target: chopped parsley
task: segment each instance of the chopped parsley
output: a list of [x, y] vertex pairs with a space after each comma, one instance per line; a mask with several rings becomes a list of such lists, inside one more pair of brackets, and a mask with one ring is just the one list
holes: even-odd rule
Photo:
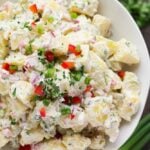
[[45, 88], [46, 98], [52, 100], [50, 101], [55, 101], [63, 95], [61, 94], [58, 86], [54, 83], [53, 79], [49, 78], [47, 80], [46, 78], [43, 84], [45, 85]]
[[50, 102], [48, 99], [44, 99], [43, 102], [43, 103], [45, 106], [49, 106]]
[[30, 32], [32, 29], [32, 28], [29, 24], [29, 22], [25, 22], [23, 27], [28, 29]]
[[13, 117], [11, 120], [11, 125], [16, 125], [17, 122], [16, 121]]

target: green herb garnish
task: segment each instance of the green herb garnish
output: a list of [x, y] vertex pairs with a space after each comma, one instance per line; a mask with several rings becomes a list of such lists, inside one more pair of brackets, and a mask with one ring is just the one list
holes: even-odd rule
[[70, 15], [72, 19], [76, 19], [78, 16], [78, 14], [74, 12], [70, 12]]
[[30, 32], [32, 30], [32, 28], [29, 24], [29, 22], [25, 22], [24, 24], [24, 28], [30, 29], [29, 30]]
[[88, 85], [90, 84], [91, 78], [90, 77], [86, 77], [85, 80], [85, 84]]
[[48, 99], [44, 99], [43, 102], [43, 103], [45, 106], [49, 106], [50, 102]]
[[48, 78], [53, 78], [55, 74], [56, 70], [55, 68], [51, 68], [47, 69], [47, 71], [45, 73], [45, 77]]
[[120, 0], [120, 2], [122, 2], [129, 11], [136, 21], [139, 26], [139, 27], [143, 27], [149, 24], [150, 22], [150, 1], [148, 0]]
[[15, 88], [12, 94], [15, 98], [16, 95], [16, 88]]
[[15, 118], [11, 119], [11, 125], [16, 125], [16, 123], [17, 123], [15, 119], [13, 119]]
[[48, 19], [49, 24], [50, 23], [53, 23], [55, 19], [53, 18], [55, 17], [50, 16]]
[[68, 107], [64, 107], [66, 108], [62, 108], [61, 111], [61, 115], [64, 115], [62, 116], [66, 115], [71, 114], [71, 109]]

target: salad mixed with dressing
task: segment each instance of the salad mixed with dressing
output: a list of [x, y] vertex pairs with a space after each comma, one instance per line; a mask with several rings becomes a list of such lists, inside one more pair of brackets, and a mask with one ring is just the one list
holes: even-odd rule
[[130, 122], [133, 115], [137, 112], [139, 105], [139, 93], [140, 91], [138, 79], [134, 73], [124, 69], [124, 66], [130, 66], [139, 63], [139, 59], [135, 45], [126, 39], [122, 39], [118, 41], [113, 41], [109, 38], [111, 34], [111, 23], [110, 19], [98, 14], [99, 0], [20, 0], [16, 3], [7, 2], [0, 7], [0, 102], [0, 149], [10, 143], [13, 148], [20, 150], [87, 150], [85, 149], [98, 150], [105, 149], [105, 145], [109, 142], [115, 142], [119, 134], [119, 129], [123, 120]]

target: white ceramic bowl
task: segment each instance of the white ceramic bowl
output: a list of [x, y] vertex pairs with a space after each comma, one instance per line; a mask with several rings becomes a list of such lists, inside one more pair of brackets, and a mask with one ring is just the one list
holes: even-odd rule
[[[141, 93], [140, 97], [141, 99], [141, 103], [140, 108], [138, 112], [133, 118], [131, 122], [123, 125], [120, 130], [120, 134], [117, 141], [111, 145], [109, 142], [105, 150], [118, 150], [121, 145], [128, 139], [133, 132], [137, 125], [140, 119], [146, 103], [146, 101], [148, 94], [150, 82], [150, 61], [148, 51], [146, 45], [142, 36], [135, 22], [132, 18], [130, 14], [128, 12], [118, 1], [119, 0], [100, 0], [100, 10], [99, 12], [105, 16], [106, 16], [111, 19], [113, 26], [112, 25], [112, 30], [113, 34], [112, 39], [118, 40], [124, 37], [125, 38], [131, 41], [138, 47], [138, 51], [141, 61], [139, 66], [135, 68], [134, 69], [134, 70], [138, 77], [140, 81], [141, 85]], [[0, 4], [1, 3], [7, 0], [0, 0]], [[16, 0], [10, 0], [14, 2]], [[10, 148], [7, 149], [10, 150]]]

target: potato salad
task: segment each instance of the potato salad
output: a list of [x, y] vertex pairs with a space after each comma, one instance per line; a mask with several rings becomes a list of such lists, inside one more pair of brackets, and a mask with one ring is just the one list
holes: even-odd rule
[[111, 40], [111, 20], [97, 12], [100, 7], [99, 0], [19, 0], [17, 3], [7, 2], [0, 7], [0, 149], [8, 145], [17, 150], [102, 150], [110, 142], [115, 142], [119, 134], [119, 130], [122, 122], [130, 122], [133, 116], [138, 110], [140, 101], [139, 96], [140, 89], [139, 82], [135, 74], [127, 69], [139, 63], [139, 58], [136, 46], [126, 39], [122, 39], [118, 41]]

